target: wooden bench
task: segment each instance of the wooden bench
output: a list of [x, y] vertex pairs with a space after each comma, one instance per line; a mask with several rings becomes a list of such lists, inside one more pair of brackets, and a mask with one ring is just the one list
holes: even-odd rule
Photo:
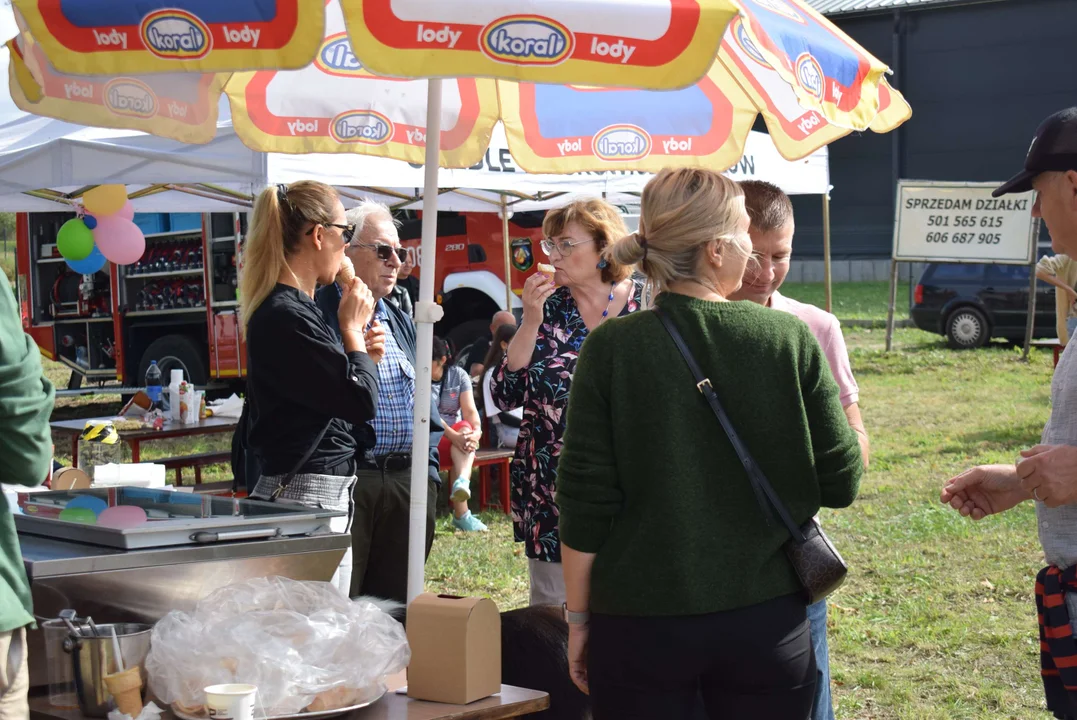
[[149, 461], [158, 464], [164, 465], [167, 470], [176, 470], [174, 486], [179, 487], [183, 484], [182, 472], [184, 468], [193, 468], [195, 476], [195, 486], [202, 485], [201, 472], [202, 468], [209, 465], [224, 464], [231, 464], [231, 451], [219, 451], [161, 459]]
[[1058, 338], [1051, 339], [1037, 339], [1031, 341], [1031, 346], [1034, 347], [1046, 348], [1048, 347], [1053, 349], [1053, 356], [1054, 366], [1057, 367], [1061, 354], [1064, 349], [1064, 346], [1060, 344]]
[[[202, 483], [196, 486], [193, 490], [196, 494], [207, 494], [227, 496], [232, 496], [232, 481], [218, 481], [220, 482]], [[241, 498], [247, 497], [246, 489], [241, 486], [234, 497]]]

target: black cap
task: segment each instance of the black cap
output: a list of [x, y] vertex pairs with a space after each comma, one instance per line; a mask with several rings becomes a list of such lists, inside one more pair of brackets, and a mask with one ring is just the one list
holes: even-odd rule
[[1042, 172], [1077, 170], [1077, 106], [1058, 112], [1050, 116], [1039, 126], [1026, 158], [1023, 171], [992, 192], [993, 197], [1014, 193], [1024, 193], [1032, 190], [1032, 182]]

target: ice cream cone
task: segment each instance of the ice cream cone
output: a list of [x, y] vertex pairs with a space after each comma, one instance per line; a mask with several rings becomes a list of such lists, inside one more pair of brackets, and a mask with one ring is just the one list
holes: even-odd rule
[[143, 706], [141, 690], [142, 682], [139, 667], [134, 667], [121, 672], [108, 675], [103, 678], [107, 688], [115, 700], [118, 708], [121, 712], [133, 718], [137, 718], [141, 713]]

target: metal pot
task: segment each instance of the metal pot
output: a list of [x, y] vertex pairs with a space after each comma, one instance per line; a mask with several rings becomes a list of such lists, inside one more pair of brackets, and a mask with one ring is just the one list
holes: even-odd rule
[[145, 660], [149, 652], [152, 625], [135, 623], [97, 624], [98, 636], [70, 635], [64, 643], [64, 650], [71, 655], [74, 681], [79, 707], [83, 715], [89, 717], [106, 717], [111, 710], [115, 708], [115, 703], [104, 682], [104, 676], [117, 672], [119, 668], [114, 656], [113, 630], [117, 636], [125, 668], [139, 667], [142, 675], [142, 695], [145, 700], [147, 688], [144, 666]]

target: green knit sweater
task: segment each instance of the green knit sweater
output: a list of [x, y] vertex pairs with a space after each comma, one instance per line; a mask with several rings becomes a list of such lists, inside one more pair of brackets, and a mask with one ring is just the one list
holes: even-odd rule
[[[790, 537], [778, 519], [768, 526], [735, 452], [672, 341], [654, 313], [646, 311], [604, 323], [589, 335], [580, 355], [572, 383], [565, 438], [556, 484], [562, 544], [581, 552], [597, 554], [592, 571], [590, 610], [599, 613], [640, 616], [696, 615], [744, 607], [798, 591], [801, 587], [781, 547]], [[793, 316], [749, 302], [714, 303], [666, 293], [659, 299], [714, 387], [736, 430], [797, 523], [809, 520], [821, 506], [846, 507], [855, 499], [863, 469], [858, 441], [843, 412], [825, 356], [806, 325]]]
[[[53, 385], [43, 376], [39, 350], [21, 326], [19, 310], [6, 276], [0, 270], [0, 483], [13, 485], [38, 486], [45, 480], [51, 460], [51, 433], [49, 423], [54, 397]], [[9, 631], [33, 623], [31, 592], [25, 571], [11, 509], [5, 497], [0, 496], [0, 633]]]

